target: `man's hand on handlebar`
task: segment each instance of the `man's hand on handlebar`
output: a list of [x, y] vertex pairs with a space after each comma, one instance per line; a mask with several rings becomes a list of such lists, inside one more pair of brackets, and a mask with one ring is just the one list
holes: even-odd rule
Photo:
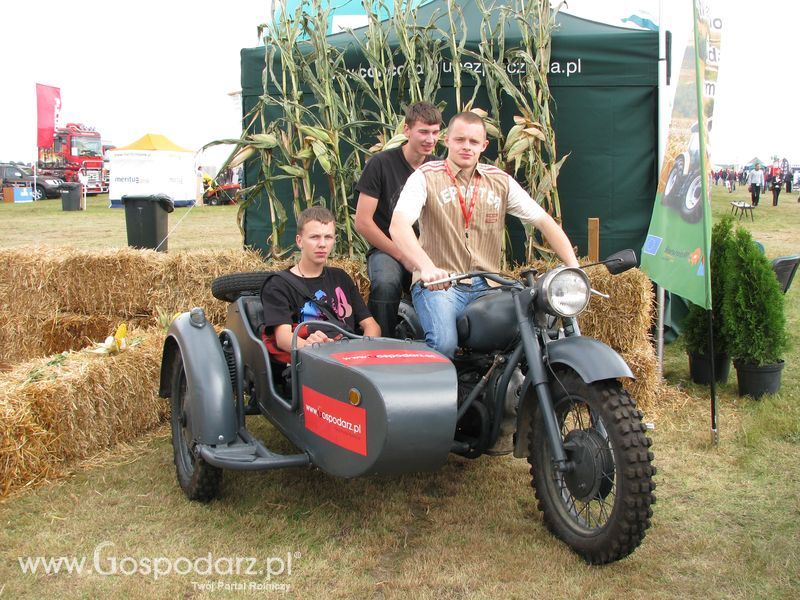
[[452, 275], [445, 270], [435, 267], [428, 269], [423, 269], [420, 274], [420, 279], [426, 288], [434, 291], [439, 290], [444, 290], [450, 287], [451, 283], [448, 281], [442, 283], [438, 283], [434, 285], [427, 285], [431, 282], [438, 281], [449, 278]]

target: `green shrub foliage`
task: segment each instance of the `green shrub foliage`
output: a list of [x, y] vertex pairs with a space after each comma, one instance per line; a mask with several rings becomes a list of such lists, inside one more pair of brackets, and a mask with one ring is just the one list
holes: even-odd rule
[[724, 284], [722, 303], [722, 327], [732, 357], [739, 362], [761, 366], [775, 363], [782, 359], [788, 343], [784, 310], [784, 296], [770, 262], [757, 248], [748, 230], [738, 226], [730, 250], [726, 255], [724, 269], [727, 274]]

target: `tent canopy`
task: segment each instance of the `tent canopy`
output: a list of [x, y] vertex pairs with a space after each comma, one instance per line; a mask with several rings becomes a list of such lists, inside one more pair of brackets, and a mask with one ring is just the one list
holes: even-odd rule
[[180, 152], [192, 152], [192, 151], [179, 146], [164, 136], [159, 134], [147, 133], [139, 139], [126, 146], [115, 148], [114, 151], [131, 150], [162, 150]]
[[141, 138], [126, 146], [109, 150], [109, 193], [110, 207], [122, 207], [122, 196], [146, 196], [156, 194], [168, 194], [174, 201], [176, 206], [186, 206], [194, 203], [197, 195], [197, 180], [194, 162], [194, 153], [175, 144], [163, 135], [155, 134], [146, 134]]
[[[564, 228], [581, 253], [586, 255], [588, 247], [587, 218], [600, 218], [601, 257], [623, 248], [641, 248], [648, 230], [657, 184], [658, 80], [658, 32], [611, 26], [560, 13], [556, 16], [557, 28], [553, 33], [549, 81], [552, 97], [558, 156], [570, 154], [561, 170], [558, 181]], [[262, 76], [265, 65], [265, 48], [261, 47], [241, 50], [241, 74], [244, 115], [252, 110], [263, 93]], [[245, 245], [264, 251], [270, 228], [266, 199], [262, 198], [248, 206], [244, 219]], [[467, 48], [478, 49], [483, 14], [474, 0], [466, 0], [460, 4], [467, 24]], [[344, 50], [347, 69], [369, 66], [348, 31], [328, 36], [330, 43]], [[441, 30], [449, 30], [446, 4], [439, 0], [418, 8], [418, 22], [424, 24], [433, 20]], [[431, 101], [448, 103], [443, 115], [446, 123], [454, 113], [453, 73], [443, 69], [440, 89]], [[515, 218], [508, 221], [514, 257], [521, 258], [525, 232]], [[513, 19], [508, 19], [506, 29], [506, 48], [517, 46], [521, 34]], [[499, 122], [505, 132], [513, 125], [514, 105], [509, 100], [503, 107]], [[252, 185], [258, 177], [257, 161], [250, 161], [245, 172], [245, 185]], [[291, 246], [295, 231], [293, 223], [288, 223], [281, 242]], [[286, 198], [287, 214], [291, 215], [291, 190], [287, 182], [278, 197]], [[483, 92], [478, 94], [475, 106], [489, 109], [488, 96]], [[470, 98], [473, 89], [462, 89], [462, 98]], [[388, 43], [395, 49], [398, 44], [391, 35]], [[493, 10], [492, 19], [500, 19], [500, 10]], [[280, 114], [268, 111], [267, 122]], [[356, 36], [364, 36], [364, 28], [353, 31]]]

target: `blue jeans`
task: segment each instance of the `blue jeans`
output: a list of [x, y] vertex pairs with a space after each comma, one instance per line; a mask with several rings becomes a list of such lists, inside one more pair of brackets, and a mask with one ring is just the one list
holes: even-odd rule
[[431, 347], [449, 358], [453, 359], [458, 342], [457, 322], [469, 304], [484, 295], [492, 289], [483, 278], [478, 278], [471, 284], [457, 284], [445, 290], [431, 291], [416, 283], [412, 288], [412, 297], [414, 306], [425, 334], [425, 341]]
[[367, 268], [370, 281], [370, 292], [368, 306], [371, 313], [381, 328], [381, 335], [387, 337], [394, 337], [397, 323], [397, 315], [401, 297], [404, 289], [408, 289], [411, 279], [411, 274], [404, 268], [402, 264], [388, 254], [378, 250], [373, 250], [367, 258]]

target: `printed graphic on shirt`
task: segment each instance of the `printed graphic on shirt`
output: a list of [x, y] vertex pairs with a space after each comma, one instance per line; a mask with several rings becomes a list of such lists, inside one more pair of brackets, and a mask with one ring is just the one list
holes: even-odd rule
[[348, 301], [345, 293], [341, 287], [336, 287], [335, 292], [335, 298], [332, 304], [334, 312], [339, 318], [343, 320], [351, 316], [353, 312], [353, 309], [351, 305]]
[[[497, 212], [501, 204], [502, 198], [491, 189], [481, 185], [478, 189], [478, 198], [480, 202], [489, 205], [493, 211]], [[440, 205], [445, 205], [458, 200], [459, 190], [453, 185], [440, 189], [437, 195], [437, 199]], [[471, 199], [474, 192], [474, 186], [470, 185], [466, 190], [463, 186], [460, 186], [462, 196], [466, 199]]]
[[345, 292], [341, 287], [337, 286], [334, 293], [335, 297], [328, 302], [327, 295], [323, 290], [317, 290], [314, 295], [317, 302], [307, 301], [301, 309], [299, 322], [303, 322], [313, 320], [327, 320], [324, 314], [317, 304], [328, 304], [332, 311], [339, 319], [343, 320], [351, 316], [353, 312], [352, 306], [348, 301]]

